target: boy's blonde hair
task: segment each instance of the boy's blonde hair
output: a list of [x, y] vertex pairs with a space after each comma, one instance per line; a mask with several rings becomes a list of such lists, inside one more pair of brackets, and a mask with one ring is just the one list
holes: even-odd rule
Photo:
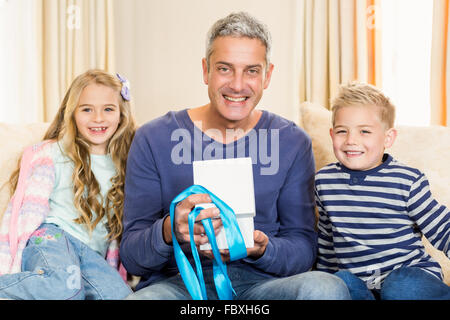
[[368, 106], [370, 105], [378, 107], [380, 111], [380, 119], [387, 127], [389, 129], [394, 127], [395, 117], [395, 106], [391, 103], [390, 99], [383, 94], [379, 89], [372, 85], [364, 83], [353, 82], [341, 86], [338, 95], [333, 99], [331, 104], [332, 116], [332, 123], [334, 127], [336, 112], [341, 108], [347, 106]]
[[[130, 102], [123, 99], [120, 93], [122, 85], [118, 78], [102, 70], [91, 69], [75, 78], [65, 96], [53, 121], [48, 128], [43, 140], [49, 140], [58, 141], [64, 148], [63, 152], [72, 160], [74, 165], [73, 178], [74, 205], [80, 215], [74, 222], [85, 225], [91, 233], [105, 215], [108, 221], [107, 228], [109, 232], [108, 239], [120, 239], [123, 228], [122, 222], [123, 210], [125, 173], [127, 156], [136, 128], [135, 122], [131, 109]], [[118, 128], [109, 141], [107, 148], [107, 152], [111, 157], [116, 169], [116, 174], [111, 178], [112, 186], [107, 192], [106, 199], [102, 199], [99, 184], [91, 170], [90, 163], [90, 143], [79, 134], [75, 121], [74, 116], [82, 90], [90, 84], [100, 84], [114, 89], [119, 97], [120, 120]], [[20, 167], [11, 176], [12, 191], [16, 189]], [[96, 214], [95, 218], [92, 212]]]

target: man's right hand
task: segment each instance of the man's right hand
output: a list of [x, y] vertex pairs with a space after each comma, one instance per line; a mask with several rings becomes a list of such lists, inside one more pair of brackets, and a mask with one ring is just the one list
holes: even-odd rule
[[[189, 213], [194, 209], [195, 205], [212, 202], [208, 194], [194, 194], [189, 196], [177, 204], [174, 215], [174, 231], [178, 242], [181, 243], [190, 241], [188, 218]], [[201, 210], [196, 219], [196, 222], [194, 226], [194, 241], [197, 246], [207, 243], [208, 239], [205, 233], [204, 227], [199, 221], [208, 218], [216, 218], [220, 217], [220, 212], [217, 207], [210, 208]], [[170, 245], [172, 242], [172, 234], [171, 230], [170, 215], [164, 220], [163, 233], [164, 241]], [[217, 235], [222, 225], [222, 219], [212, 219], [212, 223], [214, 228], [215, 234]]]

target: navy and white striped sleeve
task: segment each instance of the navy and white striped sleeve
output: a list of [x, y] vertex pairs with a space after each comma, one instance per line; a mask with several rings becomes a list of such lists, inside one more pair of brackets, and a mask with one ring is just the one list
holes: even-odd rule
[[407, 207], [409, 216], [413, 219], [425, 236], [434, 247], [442, 251], [450, 258], [449, 244], [450, 242], [450, 212], [447, 207], [438, 203], [433, 197], [430, 190], [429, 183], [425, 175], [421, 174], [415, 182], [411, 186]]
[[338, 266], [333, 243], [332, 224], [328, 218], [327, 213], [325, 209], [322, 204], [316, 188], [315, 189], [315, 196], [316, 206], [318, 210], [319, 215], [318, 224], [318, 255], [317, 262], [316, 266], [317, 270], [322, 271], [333, 273], [338, 271]]

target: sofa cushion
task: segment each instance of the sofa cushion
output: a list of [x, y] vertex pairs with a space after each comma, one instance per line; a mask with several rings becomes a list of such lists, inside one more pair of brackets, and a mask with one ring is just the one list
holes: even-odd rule
[[[436, 200], [450, 208], [450, 192], [448, 192], [448, 183], [450, 180], [450, 168], [447, 161], [450, 157], [450, 128], [439, 126], [415, 127], [397, 126], [398, 134], [393, 146], [387, 150], [394, 158], [403, 163], [421, 170], [427, 177], [429, 181], [431, 191]], [[329, 131], [331, 127], [331, 112], [322, 106], [312, 103], [306, 102], [301, 104], [300, 109], [301, 120], [300, 124], [311, 137], [316, 166], [316, 171], [328, 164], [337, 160], [333, 152], [332, 143]], [[439, 251], [432, 247], [426, 239], [424, 239], [425, 246], [430, 254], [440, 263], [443, 268], [445, 277], [445, 282], [450, 285], [450, 261], [443, 252]]]
[[7, 206], [10, 196], [9, 179], [12, 172], [17, 168], [19, 159], [25, 147], [34, 144], [42, 139], [50, 123], [37, 123], [25, 125], [20, 125], [0, 123], [0, 139], [1, 143], [0, 162], [0, 220]]

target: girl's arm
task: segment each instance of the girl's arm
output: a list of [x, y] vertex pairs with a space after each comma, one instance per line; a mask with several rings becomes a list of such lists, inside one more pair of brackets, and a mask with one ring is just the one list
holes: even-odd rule
[[24, 152], [21, 162], [19, 180], [15, 191], [9, 203], [6, 211], [2, 219], [0, 231], [0, 243], [10, 250], [0, 252], [0, 274], [20, 272], [22, 251], [29, 237], [39, 226], [44, 220], [48, 214], [49, 210], [49, 198], [54, 186], [55, 178], [55, 172], [50, 150], [51, 143], [44, 142], [28, 147]]

